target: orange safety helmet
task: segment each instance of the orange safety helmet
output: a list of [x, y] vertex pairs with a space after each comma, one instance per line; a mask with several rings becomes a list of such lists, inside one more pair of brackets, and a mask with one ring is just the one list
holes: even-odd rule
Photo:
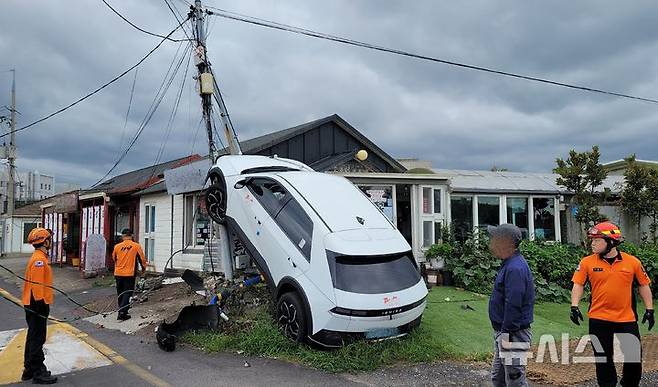
[[52, 236], [52, 231], [39, 227], [38, 227], [29, 232], [28, 239], [28, 243], [34, 245], [42, 244], [43, 243]]
[[623, 241], [623, 236], [618, 226], [610, 222], [603, 222], [598, 224], [591, 228], [588, 232], [588, 238], [592, 239], [597, 238], [601, 238], [614, 241], [621, 242]]

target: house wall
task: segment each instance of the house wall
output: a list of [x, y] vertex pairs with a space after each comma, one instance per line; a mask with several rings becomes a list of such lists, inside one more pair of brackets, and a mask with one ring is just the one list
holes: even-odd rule
[[[153, 239], [153, 250], [150, 256], [149, 269], [158, 272], [163, 272], [171, 254], [183, 248], [184, 222], [184, 195], [174, 195], [172, 204], [172, 196], [164, 192], [140, 196], [139, 224], [142, 231], [139, 236], [139, 242], [146, 251], [146, 239]], [[188, 269], [198, 271], [202, 270], [203, 255], [202, 251], [188, 250], [186, 252], [175, 254], [169, 266], [175, 269]], [[146, 233], [146, 205], [155, 207], [155, 231]]]
[[[23, 218], [24, 217], [5, 218], [4, 220], [3, 251], [4, 254], [31, 254], [35, 249], [29, 244], [23, 243], [24, 239], [23, 238], [24, 224], [29, 223], [35, 223], [39, 225], [42, 223], [39, 216], [35, 217]], [[9, 228], [13, 227], [13, 233], [12, 237], [13, 241], [10, 243], [8, 238], [9, 234]]]

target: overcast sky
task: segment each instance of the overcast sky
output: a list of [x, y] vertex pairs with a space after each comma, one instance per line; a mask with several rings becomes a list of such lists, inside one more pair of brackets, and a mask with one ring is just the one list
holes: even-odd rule
[[[658, 105], [533, 83], [352, 47], [214, 17], [211, 21], [208, 51], [239, 137], [246, 139], [337, 113], [394, 157], [414, 157], [433, 161], [434, 168], [489, 169], [493, 165], [519, 171], [551, 171], [556, 157], [564, 157], [571, 148], [582, 150], [597, 144], [602, 147], [603, 161], [617, 160], [635, 152], [642, 159], [658, 159]], [[585, 1], [573, 2], [517, 1], [289, 1], [206, 0], [206, 4], [249, 15], [440, 58], [658, 99], [658, 8], [653, 1]], [[113, 14], [100, 0], [3, 0], [0, 4], [0, 107], [10, 104], [10, 73], [1, 71], [16, 67], [19, 128], [77, 99], [133, 65], [160, 40], [137, 31]], [[18, 134], [19, 170], [38, 170], [55, 176], [61, 182], [76, 182], [85, 187], [95, 182], [111, 167], [144, 118], [172, 60], [180, 44], [167, 42], [138, 69], [132, 106], [124, 129], [134, 72], [97, 95], [62, 114]], [[191, 76], [196, 70], [191, 68], [161, 161], [207, 151], [204, 132], [196, 130], [200, 117], [200, 105]], [[123, 172], [150, 165], [157, 159], [183, 78], [182, 68], [150, 123], [117, 172]], [[166, 35], [177, 23], [163, 1], [107, 0], [126, 17], [145, 29]], [[172, 0], [182, 12], [186, 12], [183, 0]]]

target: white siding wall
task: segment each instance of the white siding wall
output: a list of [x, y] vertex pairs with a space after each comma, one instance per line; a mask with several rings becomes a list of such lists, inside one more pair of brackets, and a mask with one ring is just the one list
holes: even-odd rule
[[[156, 219], [155, 232], [151, 234], [155, 236], [155, 244], [153, 260], [149, 262], [150, 268], [148, 269], [158, 272], [163, 272], [172, 252], [171, 237], [172, 221], [172, 203], [171, 196], [165, 192], [149, 195], [145, 195], [140, 198], [139, 243], [145, 248], [146, 213], [145, 208], [146, 205], [154, 205], [156, 208]], [[183, 195], [174, 195], [173, 222], [173, 252], [180, 250], [183, 246], [183, 229], [184, 225], [183, 202]], [[203, 254], [187, 254], [177, 253], [171, 261], [174, 269], [189, 269], [197, 271], [202, 271]]]

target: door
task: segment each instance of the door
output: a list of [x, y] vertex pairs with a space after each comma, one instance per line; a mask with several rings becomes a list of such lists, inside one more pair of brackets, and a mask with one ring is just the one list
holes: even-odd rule
[[416, 245], [420, 247], [421, 252], [423, 252], [433, 245], [441, 242], [441, 236], [445, 218], [445, 201], [443, 196], [445, 191], [443, 186], [439, 186], [423, 185], [417, 190], [419, 207], [419, 212], [417, 232], [416, 238], [420, 242]]

